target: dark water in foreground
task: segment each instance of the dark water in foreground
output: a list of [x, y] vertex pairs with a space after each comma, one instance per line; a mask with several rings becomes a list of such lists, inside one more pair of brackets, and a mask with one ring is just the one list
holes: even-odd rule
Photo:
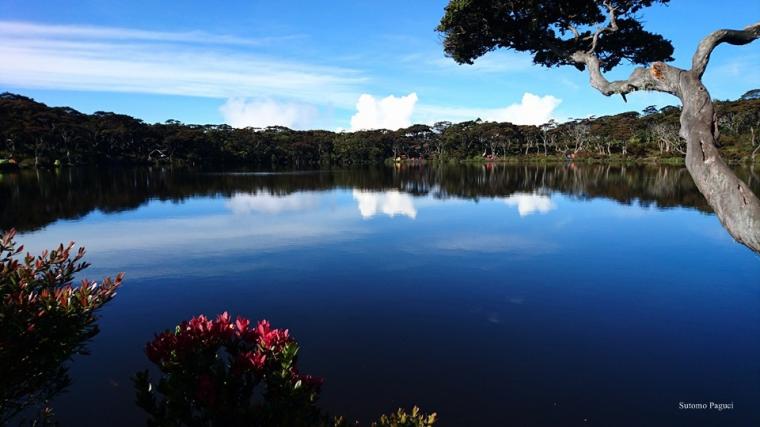
[[[103, 309], [99, 334], [89, 346], [92, 355], [76, 357], [71, 368], [72, 386], [53, 403], [62, 425], [141, 425], [144, 417], [135, 404], [130, 376], [149, 365], [142, 346], [156, 333], [198, 313], [214, 315], [225, 310], [289, 328], [301, 345], [302, 371], [326, 378], [321, 403], [328, 410], [365, 421], [397, 407], [417, 404], [440, 415], [440, 426], [511, 425], [673, 426], [678, 425], [760, 426], [760, 257], [732, 240], [709, 209], [684, 169], [664, 167], [559, 166], [542, 167], [517, 166], [424, 168], [251, 174], [190, 173], [160, 169], [100, 171], [66, 170], [55, 173], [4, 175], [0, 178], [0, 228], [17, 227], [21, 232], [18, 240], [33, 252], [69, 239], [87, 247], [90, 279], [126, 271], [126, 282], [116, 298]], [[734, 403], [734, 410], [678, 410], [678, 403]]]

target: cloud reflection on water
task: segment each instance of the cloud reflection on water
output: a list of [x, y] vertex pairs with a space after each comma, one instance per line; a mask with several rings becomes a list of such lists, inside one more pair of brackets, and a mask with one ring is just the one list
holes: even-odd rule
[[473, 233], [464, 235], [457, 235], [436, 241], [433, 245], [434, 249], [446, 251], [461, 252], [499, 253], [502, 252], [517, 253], [525, 255], [536, 255], [550, 253], [556, 251], [557, 243], [528, 235], [499, 233], [495, 234]]
[[537, 213], [544, 214], [556, 209], [556, 205], [552, 201], [550, 196], [534, 193], [522, 193], [518, 192], [511, 195], [503, 200], [506, 205], [513, 207], [517, 206], [519, 215], [523, 217]]
[[416, 218], [417, 212], [411, 195], [394, 190], [381, 192], [358, 190], [353, 190], [353, 198], [357, 201], [359, 210], [362, 217], [366, 219], [373, 217], [380, 212], [390, 217], [398, 215], [406, 216], [412, 219]]
[[315, 193], [300, 192], [281, 196], [268, 193], [238, 193], [232, 196], [226, 205], [234, 214], [248, 214], [254, 212], [270, 214], [275, 214], [288, 211], [305, 211], [318, 208], [320, 203], [320, 196]]

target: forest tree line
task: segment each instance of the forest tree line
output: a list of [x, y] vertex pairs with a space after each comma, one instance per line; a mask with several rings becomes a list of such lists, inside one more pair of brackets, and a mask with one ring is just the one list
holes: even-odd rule
[[[685, 152], [685, 141], [678, 135], [680, 108], [669, 106], [659, 109], [652, 105], [640, 112], [628, 112], [615, 115], [571, 120], [564, 123], [550, 122], [537, 127], [477, 120], [458, 123], [442, 121], [432, 125], [418, 124], [399, 130], [372, 130], [349, 132], [314, 130], [300, 131], [278, 126], [262, 128], [236, 128], [226, 125], [191, 125], [174, 120], [151, 124], [130, 116], [108, 112], [85, 114], [68, 107], [51, 107], [20, 95], [4, 93], [0, 95], [0, 162], [29, 166], [74, 165], [101, 163], [135, 164], [161, 162], [201, 166], [235, 165], [274, 166], [364, 165], [381, 163], [390, 159], [416, 161], [483, 160], [581, 158], [648, 159], [681, 159]], [[754, 135], [760, 131], [760, 90], [751, 90], [736, 101], [716, 102], [722, 155], [731, 161], [760, 160], [760, 142]]]

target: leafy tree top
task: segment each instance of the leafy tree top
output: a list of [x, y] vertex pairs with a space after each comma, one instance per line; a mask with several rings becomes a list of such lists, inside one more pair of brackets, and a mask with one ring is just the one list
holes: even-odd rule
[[740, 98], [740, 100], [749, 100], [760, 99], [760, 89], [752, 89], [743, 94]]
[[672, 60], [673, 47], [670, 41], [657, 34], [644, 30], [638, 13], [645, 7], [658, 3], [666, 4], [668, 0], [534, 0], [451, 0], [437, 29], [444, 37], [443, 43], [445, 52], [458, 62], [471, 64], [474, 60], [488, 52], [501, 47], [531, 53], [536, 64], [549, 67], [563, 65], [575, 65], [582, 69], [584, 65], [572, 59], [573, 54], [579, 51], [597, 55], [603, 70], [610, 70], [624, 60], [637, 64]]

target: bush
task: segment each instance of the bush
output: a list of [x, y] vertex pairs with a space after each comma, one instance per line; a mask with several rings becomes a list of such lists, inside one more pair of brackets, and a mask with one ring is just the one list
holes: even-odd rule
[[[251, 329], [249, 320], [239, 317], [233, 322], [226, 312], [212, 321], [201, 315], [181, 323], [172, 331], [166, 331], [156, 336], [146, 347], [148, 358], [159, 368], [163, 375], [154, 389], [146, 372], [138, 373], [135, 379], [138, 405], [147, 411], [154, 425], [312, 425], [319, 419], [320, 414], [315, 405], [321, 383], [321, 379], [299, 374], [296, 366], [298, 347], [286, 330], [274, 329], [264, 320]], [[255, 394], [261, 394], [262, 400], [253, 399]]]
[[[298, 346], [287, 330], [274, 329], [263, 319], [254, 328], [248, 319], [239, 316], [234, 322], [226, 312], [211, 320], [202, 315], [183, 322], [174, 329], [159, 334], [146, 345], [146, 354], [163, 375], [154, 387], [147, 370], [139, 373], [134, 378], [138, 405], [150, 415], [149, 424], [159, 426], [349, 426], [343, 418], [331, 418], [316, 406], [323, 379], [300, 373], [297, 366]], [[423, 415], [416, 406], [410, 413], [400, 410], [371, 425], [380, 427], [422, 427], [434, 425], [436, 415]]]
[[[113, 280], [107, 278], [100, 284], [84, 279], [78, 286], [73, 283], [74, 275], [89, 266], [81, 261], [86, 252], [82, 247], [72, 256], [73, 242], [35, 257], [29, 254], [21, 257], [23, 246], [17, 246], [14, 241], [15, 231], [11, 230], [0, 237], [0, 425], [4, 425], [12, 418], [26, 409], [39, 405], [46, 406], [46, 402], [70, 383], [64, 364], [75, 354], [85, 352], [85, 342], [98, 333], [95, 312], [113, 298], [122, 280], [122, 273]], [[44, 408], [42, 413], [48, 413], [50, 409]]]

